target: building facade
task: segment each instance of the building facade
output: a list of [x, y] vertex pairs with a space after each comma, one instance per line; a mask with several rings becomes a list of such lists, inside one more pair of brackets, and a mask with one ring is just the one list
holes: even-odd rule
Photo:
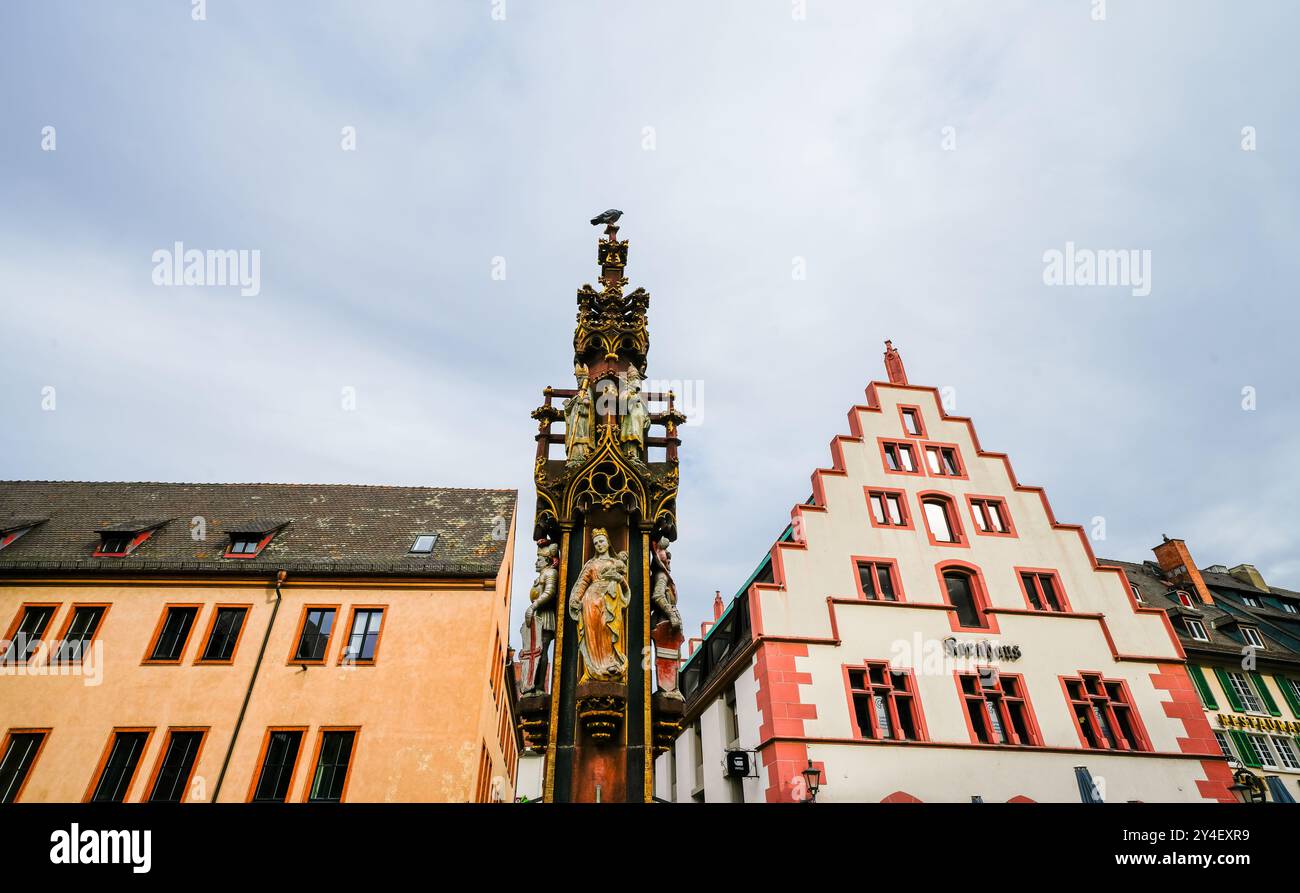
[[0, 801], [367, 802], [512, 800], [517, 750], [507, 631], [516, 492], [413, 487], [222, 484], [0, 482], [0, 624]]
[[1169, 538], [1154, 548], [1155, 560], [1139, 563], [1104, 560], [1124, 570], [1137, 600], [1166, 612], [1187, 653], [1188, 669], [1216, 741], [1233, 769], [1243, 794], [1258, 801], [1295, 802], [1300, 795], [1300, 593], [1269, 585], [1253, 565], [1197, 567], [1184, 541]]
[[790, 802], [810, 799], [814, 782], [818, 801], [1230, 801], [1232, 779], [1189, 677], [1182, 650], [1165, 611], [1136, 601], [1121, 569], [1098, 565], [1082, 528], [1057, 522], [1043, 490], [1019, 484], [1006, 455], [983, 450], [970, 420], [946, 414], [937, 389], [909, 385], [900, 356], [886, 343], [887, 381], [868, 386], [865, 403], [849, 410], [849, 433], [831, 441], [832, 465], [812, 473], [812, 498], [792, 510], [791, 523], [729, 605], [721, 606], [681, 671], [685, 731], [660, 758], [656, 796], [671, 801]]

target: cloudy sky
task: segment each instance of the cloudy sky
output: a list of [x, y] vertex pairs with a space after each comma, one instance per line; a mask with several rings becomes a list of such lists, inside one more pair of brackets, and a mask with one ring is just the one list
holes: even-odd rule
[[[99, 3], [13, 0], [0, 6], [0, 478], [371, 483], [518, 487], [529, 530], [535, 407], [543, 385], [569, 385], [575, 288], [596, 278], [593, 212], [623, 208], [631, 282], [652, 292], [650, 377], [690, 382], [697, 424], [686, 429], [675, 565], [688, 624], [701, 620], [716, 588], [731, 596], [780, 532], [868, 381], [882, 377], [882, 340], [896, 341], [913, 382], [953, 388], [957, 413], [973, 416], [985, 448], [1009, 452], [1022, 481], [1045, 486], [1062, 521], [1107, 520], [1100, 555], [1142, 561], [1163, 533], [1186, 538], [1200, 564], [1254, 562], [1269, 581], [1300, 589], [1295, 529], [1300, 496], [1300, 408], [1296, 369], [1300, 104], [1296, 3], [1108, 0], [1036, 2], [573, 2], [530, 0], [393, 3], [209, 1], [199, 22], [189, 1]], [[179, 241], [192, 248], [260, 250], [261, 292], [154, 286], [152, 254]], [[1066, 246], [1151, 251], [1151, 288], [1046, 286], [1043, 255]], [[518, 549], [517, 616], [532, 575], [527, 543]], [[41, 410], [45, 387], [56, 387], [57, 409]], [[342, 150], [343, 128], [355, 127], [356, 151]], [[342, 410], [342, 388], [355, 388], [356, 410]]]

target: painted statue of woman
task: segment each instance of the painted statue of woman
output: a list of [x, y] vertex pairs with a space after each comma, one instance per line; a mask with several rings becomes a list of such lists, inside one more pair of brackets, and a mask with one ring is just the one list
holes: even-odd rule
[[627, 372], [626, 385], [620, 397], [623, 408], [620, 431], [620, 440], [623, 445], [624, 453], [630, 458], [641, 458], [645, 447], [645, 438], [650, 425], [650, 414], [640, 393], [642, 378], [635, 366], [631, 366]]
[[574, 372], [577, 383], [577, 393], [563, 404], [566, 425], [565, 441], [567, 464], [571, 466], [581, 465], [586, 461], [588, 450], [594, 446], [594, 439], [592, 433], [592, 402], [588, 379], [588, 368], [580, 363], [575, 368]]
[[585, 563], [572, 590], [568, 607], [570, 617], [578, 621], [578, 646], [583, 662], [583, 670], [579, 680], [623, 681], [626, 675], [627, 661], [625, 630], [627, 606], [630, 602], [630, 590], [627, 578], [627, 552], [621, 552], [611, 558], [608, 534], [602, 527], [592, 532], [592, 545], [595, 555]]

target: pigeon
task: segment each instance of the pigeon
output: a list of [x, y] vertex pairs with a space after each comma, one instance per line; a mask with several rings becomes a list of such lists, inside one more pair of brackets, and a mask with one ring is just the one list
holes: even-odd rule
[[620, 218], [623, 212], [616, 209], [608, 209], [590, 220], [592, 226], [603, 224], [607, 224], [611, 225], [617, 222]]

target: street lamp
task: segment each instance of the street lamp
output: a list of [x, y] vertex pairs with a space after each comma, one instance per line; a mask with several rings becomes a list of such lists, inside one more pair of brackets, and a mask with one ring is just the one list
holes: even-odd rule
[[1263, 781], [1243, 766], [1234, 772], [1234, 783], [1228, 788], [1240, 803], [1261, 803], [1266, 801], [1265, 787]]
[[801, 773], [804, 779], [805, 785], [809, 793], [808, 802], [814, 802], [820, 786], [821, 778], [821, 770], [817, 769], [809, 758], [807, 767]]

